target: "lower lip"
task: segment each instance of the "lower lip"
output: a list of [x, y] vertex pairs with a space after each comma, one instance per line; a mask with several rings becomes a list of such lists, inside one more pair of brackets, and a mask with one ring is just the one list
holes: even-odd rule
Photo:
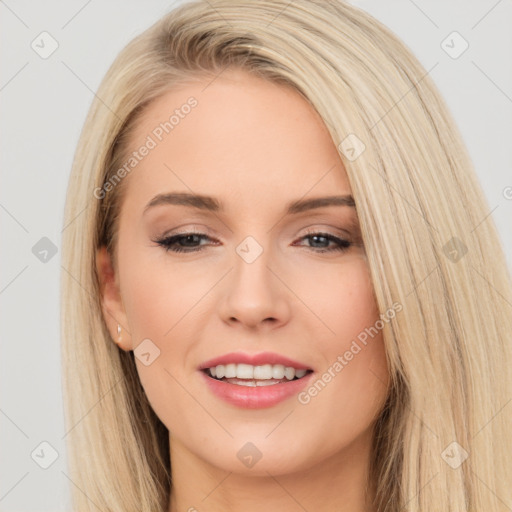
[[229, 403], [238, 407], [253, 409], [260, 408], [270, 407], [279, 403], [299, 393], [307, 384], [311, 379], [315, 372], [312, 372], [299, 379], [289, 381], [277, 384], [262, 386], [248, 386], [238, 385], [215, 379], [207, 375], [204, 371], [200, 371], [210, 389], [216, 396]]

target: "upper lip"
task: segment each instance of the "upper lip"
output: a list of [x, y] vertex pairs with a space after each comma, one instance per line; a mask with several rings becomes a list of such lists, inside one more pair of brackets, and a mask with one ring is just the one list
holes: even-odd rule
[[275, 365], [280, 364], [286, 367], [292, 367], [296, 369], [303, 369], [307, 370], [312, 369], [307, 365], [276, 353], [270, 352], [263, 352], [255, 354], [248, 354], [240, 352], [232, 352], [209, 360], [203, 363], [199, 366], [199, 370], [202, 370], [220, 365], [224, 365], [233, 363], [237, 364], [240, 363], [249, 364], [255, 366], [267, 364]]

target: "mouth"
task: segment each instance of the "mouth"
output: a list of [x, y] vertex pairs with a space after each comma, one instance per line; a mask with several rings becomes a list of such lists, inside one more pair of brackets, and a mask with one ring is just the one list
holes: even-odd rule
[[231, 364], [213, 366], [200, 370], [204, 373], [211, 379], [239, 386], [255, 387], [262, 386], [270, 386], [298, 380], [302, 379], [314, 371], [310, 369], [296, 368], [279, 364], [267, 364], [256, 366], [243, 363], [229, 363]]

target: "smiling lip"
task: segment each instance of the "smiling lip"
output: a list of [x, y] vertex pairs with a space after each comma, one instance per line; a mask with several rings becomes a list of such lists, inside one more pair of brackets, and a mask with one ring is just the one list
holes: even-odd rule
[[270, 407], [295, 395], [301, 391], [311, 380], [315, 374], [312, 372], [299, 379], [272, 385], [251, 387], [233, 384], [211, 377], [204, 371], [199, 372], [209, 388], [216, 396], [229, 403], [238, 407], [253, 409]]
[[249, 364], [255, 366], [267, 364], [275, 365], [280, 364], [286, 367], [292, 367], [296, 369], [311, 369], [309, 366], [272, 352], [264, 352], [252, 355], [240, 352], [233, 352], [207, 361], [200, 365], [199, 370], [202, 370], [219, 365], [224, 365], [232, 363], [236, 364], [241, 363]]
[[204, 362], [198, 369], [210, 391], [222, 400], [238, 407], [254, 409], [273, 406], [295, 395], [309, 383], [314, 375], [312, 371], [301, 378], [270, 385], [253, 387], [234, 384], [213, 378], [208, 373], [206, 369], [220, 365], [243, 363], [255, 366], [267, 364], [275, 365], [280, 364], [286, 367], [292, 367], [296, 369], [312, 370], [306, 365], [275, 353], [265, 352], [252, 355], [241, 353], [230, 353]]

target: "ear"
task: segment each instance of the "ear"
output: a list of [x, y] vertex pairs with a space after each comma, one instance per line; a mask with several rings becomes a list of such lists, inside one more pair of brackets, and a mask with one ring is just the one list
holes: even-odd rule
[[[110, 255], [104, 245], [97, 250], [96, 257], [96, 267], [100, 285], [100, 296], [103, 315], [104, 319], [113, 341], [121, 348], [126, 351], [132, 350], [132, 339], [128, 329], [128, 325], [126, 313], [122, 301], [120, 293], [118, 276], [115, 274]], [[118, 324], [121, 328], [121, 335], [118, 334]]]

